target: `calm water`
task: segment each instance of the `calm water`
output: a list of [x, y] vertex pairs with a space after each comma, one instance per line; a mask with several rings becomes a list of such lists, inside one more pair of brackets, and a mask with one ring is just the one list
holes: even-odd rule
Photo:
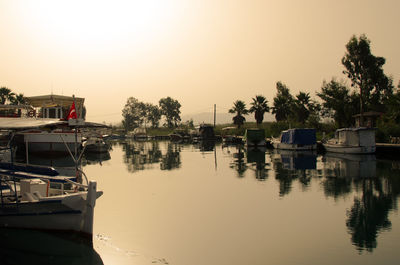
[[[84, 169], [89, 178], [97, 181], [104, 194], [97, 202], [95, 214], [93, 249], [78, 245], [74, 262], [67, 262], [68, 254], [52, 254], [52, 261], [60, 261], [53, 264], [166, 264], [177, 265], [312, 264], [398, 264], [400, 256], [400, 220], [397, 208], [400, 191], [400, 161], [379, 159], [374, 156], [322, 156], [311, 153], [239, 150], [234, 146], [224, 147], [220, 144], [196, 145], [185, 145], [162, 141], [158, 142], [115, 142], [109, 155], [88, 157], [84, 161]], [[54, 243], [69, 249], [68, 244], [62, 241]], [[4, 254], [11, 252], [3, 249]]]

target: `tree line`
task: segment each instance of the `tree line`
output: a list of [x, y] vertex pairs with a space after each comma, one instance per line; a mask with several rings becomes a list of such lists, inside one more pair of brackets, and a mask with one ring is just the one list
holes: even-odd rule
[[[239, 127], [244, 123], [245, 119], [244, 115], [250, 113], [254, 113], [257, 124], [261, 124], [265, 113], [271, 110], [277, 122], [284, 121], [292, 123], [314, 127], [318, 127], [321, 117], [326, 117], [334, 120], [336, 127], [349, 127], [353, 125], [353, 116], [360, 113], [361, 119], [361, 125], [363, 125], [363, 116], [365, 112], [370, 111], [382, 113], [381, 119], [381, 123], [394, 125], [400, 123], [400, 91], [394, 92], [393, 78], [386, 76], [382, 68], [385, 63], [385, 58], [374, 56], [371, 52], [370, 45], [370, 41], [364, 34], [359, 37], [352, 36], [346, 47], [346, 52], [341, 61], [344, 68], [343, 72], [350, 81], [350, 88], [343, 79], [339, 81], [334, 78], [328, 82], [324, 80], [320, 90], [315, 94], [321, 99], [321, 103], [311, 99], [310, 93], [300, 92], [295, 96], [291, 94], [289, 89], [284, 83], [280, 81], [276, 83], [277, 94], [273, 99], [273, 104], [271, 108], [268, 106], [268, 102], [264, 96], [258, 95], [252, 99], [251, 106], [248, 110], [243, 100], [236, 100], [229, 112], [235, 114], [233, 118], [233, 123]], [[398, 87], [400, 90], [400, 82]]]
[[144, 103], [133, 97], [129, 97], [122, 111], [123, 120], [122, 125], [125, 131], [130, 131], [138, 127], [146, 127], [157, 128], [159, 127], [161, 118], [164, 117], [166, 121], [164, 125], [169, 128], [176, 127], [181, 120], [180, 115], [180, 110], [181, 104], [176, 100], [170, 97], [163, 98], [159, 100], [159, 104], [155, 105], [150, 103]]
[[22, 93], [17, 94], [13, 92], [12, 91], [12, 90], [6, 87], [0, 87], [0, 104], [4, 105], [6, 104], [15, 105], [19, 105], [24, 104], [26, 103], [26, 99]]

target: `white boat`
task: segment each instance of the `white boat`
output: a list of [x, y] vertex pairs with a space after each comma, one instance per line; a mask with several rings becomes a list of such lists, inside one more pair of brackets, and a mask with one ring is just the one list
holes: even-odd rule
[[[94, 210], [96, 199], [102, 195], [102, 191], [97, 191], [97, 186], [96, 182], [90, 181], [87, 186], [64, 179], [65, 182], [61, 184], [61, 188], [54, 188], [50, 187], [50, 181], [48, 177], [46, 183], [40, 175], [29, 174], [32, 178], [21, 178], [10, 173], [2, 172], [0, 176], [1, 190], [0, 221], [0, 227], [46, 230], [67, 231], [76, 232], [92, 238], [93, 231], [93, 224]], [[66, 187], [67, 183], [69, 188]]]
[[96, 137], [90, 137], [83, 143], [83, 147], [85, 151], [85, 152], [100, 153], [104, 153], [109, 151], [109, 146], [102, 138]]
[[68, 154], [68, 150], [74, 151], [76, 142], [78, 147], [80, 147], [82, 142], [82, 137], [80, 132], [77, 132], [76, 137], [74, 130], [68, 129], [57, 129], [50, 131], [34, 129], [35, 130], [30, 130], [24, 131], [17, 133], [23, 136], [23, 140], [27, 149], [29, 153], [37, 153]]
[[329, 152], [341, 153], [350, 154], [370, 154], [375, 153], [376, 149], [375, 140], [375, 129], [371, 128], [359, 127], [357, 128], [344, 128], [336, 130], [334, 138], [329, 140], [325, 143], [323, 145], [326, 151]]
[[[36, 167], [32, 168], [27, 157], [25, 166], [17, 165], [12, 162], [14, 156], [11, 156], [11, 162], [1, 167], [0, 174], [0, 195], [1, 199], [0, 210], [0, 227], [47, 230], [72, 231], [87, 235], [92, 239], [94, 209], [97, 198], [102, 195], [102, 191], [97, 191], [97, 185], [95, 181], [88, 182], [84, 173], [79, 170], [78, 162], [82, 156], [74, 158], [76, 171], [74, 177], [65, 177], [54, 174], [53, 171], [42, 167]], [[68, 122], [55, 119], [51, 120], [47, 119], [21, 119], [11, 120], [12, 118], [0, 119], [0, 129], [14, 131], [33, 129], [41, 129], [45, 127], [53, 127], [60, 124], [68, 125]], [[87, 127], [101, 125], [87, 123]], [[86, 185], [82, 184], [82, 175], [86, 180]]]
[[316, 137], [316, 130], [307, 128], [303, 129], [297, 128], [295, 129], [289, 129], [282, 132], [279, 139], [274, 138], [271, 143], [275, 149], [290, 150], [297, 150], [301, 151], [312, 150], [317, 150]]

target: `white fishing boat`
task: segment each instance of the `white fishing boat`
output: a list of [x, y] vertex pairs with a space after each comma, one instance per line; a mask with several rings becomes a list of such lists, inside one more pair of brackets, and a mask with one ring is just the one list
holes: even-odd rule
[[305, 129], [295, 128], [297, 129], [290, 129], [283, 131], [278, 139], [274, 138], [271, 143], [275, 149], [290, 150], [300, 150], [304, 151], [309, 150], [317, 150], [316, 137], [316, 129], [303, 128]]
[[[0, 210], [0, 227], [47, 230], [70, 231], [81, 233], [92, 238], [94, 210], [96, 199], [102, 195], [102, 191], [97, 191], [97, 185], [95, 181], [88, 182], [84, 173], [79, 170], [79, 162], [81, 158], [76, 152], [74, 157], [71, 151], [69, 151], [75, 163], [76, 174], [71, 177], [61, 176], [45, 167], [34, 167], [29, 164], [28, 151], [26, 154], [26, 165], [16, 165], [13, 161], [13, 156], [11, 156], [11, 162], [0, 165], [0, 195], [1, 199]], [[15, 119], [9, 118], [7, 119], [0, 119], [0, 129], [10, 131], [12, 135], [21, 130], [41, 129], [58, 125], [79, 124], [76, 122], [61, 121], [58, 119]], [[89, 123], [79, 126], [102, 126], [97, 124]], [[82, 177], [85, 177], [86, 182], [82, 185]], [[14, 146], [9, 144], [10, 150]]]
[[336, 130], [335, 137], [329, 140], [325, 143], [323, 145], [326, 151], [329, 152], [341, 153], [350, 154], [370, 154], [375, 153], [376, 149], [375, 138], [375, 129], [371, 128], [359, 127], [357, 128], [344, 128]]
[[30, 173], [24, 174], [18, 174], [14, 171], [4, 172], [0, 173], [1, 194], [0, 217], [0, 227], [30, 229], [47, 230], [66, 231], [77, 232], [92, 237], [93, 231], [93, 226], [94, 210], [96, 199], [102, 195], [102, 191], [97, 191], [97, 186], [96, 182], [90, 181], [87, 186], [68, 180], [68, 178], [57, 178], [61, 183], [61, 187], [51, 187], [52, 178]]

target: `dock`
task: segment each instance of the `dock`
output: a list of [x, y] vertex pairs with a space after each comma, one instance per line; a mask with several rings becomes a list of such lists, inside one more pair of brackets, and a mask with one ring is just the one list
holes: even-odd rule
[[387, 157], [399, 157], [400, 159], [400, 144], [381, 143], [376, 143], [376, 155]]

